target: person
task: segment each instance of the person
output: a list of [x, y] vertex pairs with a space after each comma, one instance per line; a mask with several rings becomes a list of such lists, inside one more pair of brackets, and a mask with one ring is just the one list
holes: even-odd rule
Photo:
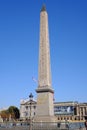
[[87, 119], [85, 122], [85, 126], [86, 130], [87, 130]]
[[61, 124], [59, 123], [58, 123], [57, 126], [59, 129]]
[[69, 124], [68, 120], [65, 120], [65, 125], [66, 129], [69, 129]]

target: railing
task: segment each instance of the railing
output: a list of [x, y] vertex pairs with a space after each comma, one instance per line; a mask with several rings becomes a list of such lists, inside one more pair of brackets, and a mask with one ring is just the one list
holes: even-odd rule
[[5, 123], [0, 123], [0, 130], [85, 130], [85, 126], [84, 122], [32, 122], [31, 124], [28, 122], [3, 122]]

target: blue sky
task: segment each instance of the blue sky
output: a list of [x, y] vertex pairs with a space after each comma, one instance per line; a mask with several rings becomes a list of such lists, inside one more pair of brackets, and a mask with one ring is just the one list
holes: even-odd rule
[[32, 79], [33, 76], [38, 80], [38, 61], [39, 41], [40, 11], [44, 2], [48, 13], [49, 21], [49, 26], [50, 44], [51, 58], [52, 80], [52, 85], [55, 92], [55, 101], [61, 102], [64, 101], [70, 101], [87, 102], [87, 0], [0, 0], [0, 108], [7, 107], [11, 105], [20, 106], [20, 100], [28, 98], [29, 93], [32, 92], [36, 100], [37, 96], [35, 90], [38, 86]]

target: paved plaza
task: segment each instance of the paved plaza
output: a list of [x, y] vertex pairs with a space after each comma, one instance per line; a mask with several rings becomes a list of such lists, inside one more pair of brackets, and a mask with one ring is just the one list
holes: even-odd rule
[[72, 123], [58, 122], [52, 122], [54, 123], [50, 122], [50, 123], [45, 122], [41, 123], [43, 122], [34, 122], [31, 124], [30, 124], [26, 122], [25, 123], [23, 122], [21, 123], [1, 123], [0, 126], [0, 130], [86, 130], [85, 127], [84, 122], [78, 122]]
[[[15, 127], [11, 128], [0, 128], [0, 130], [30, 130], [30, 128], [28, 127]], [[44, 129], [46, 128], [39, 128], [37, 129], [31, 129], [34, 130], [81, 130], [79, 129], [62, 129], [56, 128], [52, 129], [51, 127], [51, 129], [49, 128]], [[83, 130], [87, 130], [84, 128], [80, 129]]]

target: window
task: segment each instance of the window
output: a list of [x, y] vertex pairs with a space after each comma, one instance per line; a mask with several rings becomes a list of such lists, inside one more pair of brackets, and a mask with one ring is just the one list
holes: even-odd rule
[[34, 109], [36, 109], [36, 106], [34, 106]]
[[35, 111], [34, 114], [35, 116]]
[[26, 106], [26, 110], [28, 110], [28, 106]]

